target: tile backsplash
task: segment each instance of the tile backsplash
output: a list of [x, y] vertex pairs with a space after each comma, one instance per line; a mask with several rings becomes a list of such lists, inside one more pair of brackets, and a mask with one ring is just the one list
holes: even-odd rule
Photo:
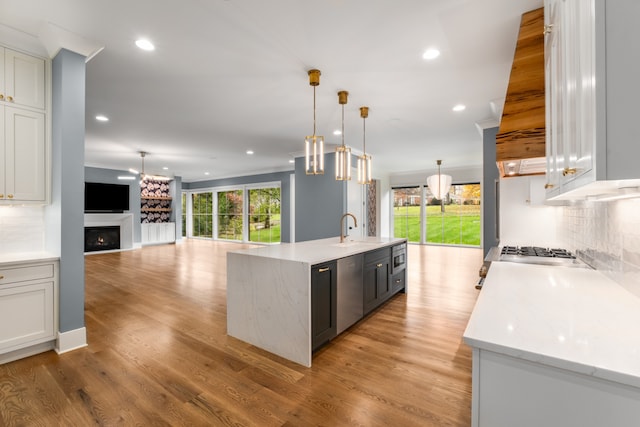
[[0, 207], [0, 256], [22, 252], [36, 252], [43, 251], [45, 246], [45, 230], [44, 207], [1, 206]]
[[576, 253], [582, 259], [639, 297], [640, 294], [640, 199], [628, 199], [603, 203], [587, 202], [577, 205], [563, 207], [560, 223], [558, 229], [562, 240], [568, 248]]

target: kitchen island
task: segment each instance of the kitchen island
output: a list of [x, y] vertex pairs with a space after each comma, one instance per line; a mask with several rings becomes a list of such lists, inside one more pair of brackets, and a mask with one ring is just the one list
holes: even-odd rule
[[493, 262], [464, 334], [464, 341], [473, 348], [472, 425], [477, 426], [523, 426], [622, 426], [637, 425], [640, 407], [640, 299], [599, 272], [592, 269]]
[[[292, 361], [310, 367], [314, 348], [314, 319], [328, 319], [335, 329], [335, 309], [329, 308], [333, 317], [321, 313], [318, 317], [314, 313], [318, 306], [314, 298], [333, 298], [335, 307], [335, 294], [340, 292], [341, 285], [335, 271], [340, 260], [373, 257], [373, 268], [379, 267], [378, 285], [390, 287], [388, 292], [376, 295], [377, 289], [367, 293], [366, 287], [371, 285], [370, 281], [362, 279], [360, 287], [365, 286], [360, 292], [364, 299], [348, 302], [360, 306], [361, 317], [371, 309], [405, 288], [404, 268], [394, 276], [391, 269], [392, 248], [406, 245], [406, 239], [390, 238], [369, 238], [340, 242], [339, 237], [325, 239], [267, 246], [230, 252], [227, 256], [227, 331], [229, 335], [242, 340]], [[311, 288], [317, 273], [325, 272], [334, 289], [328, 294], [319, 294]], [[376, 305], [367, 304], [367, 299], [379, 296]], [[358, 264], [366, 276], [366, 261]], [[391, 287], [396, 282], [402, 286]]]

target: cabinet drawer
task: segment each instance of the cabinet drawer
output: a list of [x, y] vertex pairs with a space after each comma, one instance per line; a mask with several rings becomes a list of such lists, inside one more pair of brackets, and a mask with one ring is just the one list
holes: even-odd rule
[[0, 269], [0, 286], [11, 283], [42, 279], [52, 279], [54, 276], [54, 264], [44, 264], [42, 265], [19, 267]]
[[391, 282], [392, 292], [394, 293], [400, 290], [405, 288], [405, 283], [406, 277], [405, 272], [403, 269], [402, 271], [391, 276]]
[[384, 247], [386, 248], [379, 249], [365, 253], [364, 260], [364, 264], [374, 264], [382, 261], [389, 264], [391, 256], [391, 251], [390, 247]]

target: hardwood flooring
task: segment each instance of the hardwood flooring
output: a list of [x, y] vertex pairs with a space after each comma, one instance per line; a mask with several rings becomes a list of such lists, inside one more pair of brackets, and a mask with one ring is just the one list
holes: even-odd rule
[[189, 240], [177, 245], [152, 246], [133, 251], [86, 256], [86, 308], [88, 347], [60, 355], [52, 351], [0, 366], [0, 426], [345, 426], [470, 426], [471, 408], [471, 350], [460, 339], [479, 291], [473, 289], [482, 260], [481, 249], [409, 245], [408, 254], [408, 293], [400, 294], [316, 353], [309, 369], [273, 355], [226, 335], [226, 252], [247, 246], [237, 244], [199, 240]]

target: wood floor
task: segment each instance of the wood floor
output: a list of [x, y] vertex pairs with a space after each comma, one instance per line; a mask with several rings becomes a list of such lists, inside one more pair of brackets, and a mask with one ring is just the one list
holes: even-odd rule
[[187, 239], [183, 244], [146, 247], [135, 251], [86, 256], [86, 324], [89, 347], [60, 355], [52, 351], [0, 366], [0, 426], [316, 426], [470, 426], [471, 398], [471, 350], [460, 339], [479, 291], [473, 289], [482, 260], [481, 249], [422, 246], [408, 246], [408, 294], [400, 294], [316, 353], [310, 369], [287, 361], [226, 335], [226, 251], [245, 247], [238, 244]]

